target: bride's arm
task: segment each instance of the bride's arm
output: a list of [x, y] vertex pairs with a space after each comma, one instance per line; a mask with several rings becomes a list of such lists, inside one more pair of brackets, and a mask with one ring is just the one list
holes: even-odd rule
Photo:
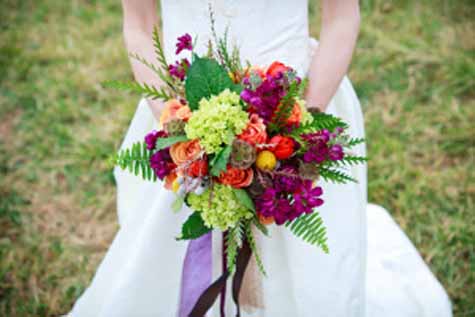
[[307, 92], [307, 102], [310, 108], [317, 107], [324, 111], [335, 93], [349, 66], [356, 42], [359, 30], [360, 19], [359, 6], [358, 0], [322, 0], [322, 25], [320, 35], [320, 42], [312, 60], [308, 75], [309, 79], [309, 84]]
[[[153, 27], [158, 25], [157, 0], [122, 0], [123, 14], [123, 33], [126, 47], [129, 53], [137, 54], [153, 64], [156, 60], [152, 38]], [[143, 83], [152, 84], [159, 87], [162, 83], [152, 71], [141, 63], [131, 57], [130, 61], [135, 78], [138, 82]], [[156, 100], [148, 100], [153, 114], [158, 120], [162, 107], [162, 103]]]

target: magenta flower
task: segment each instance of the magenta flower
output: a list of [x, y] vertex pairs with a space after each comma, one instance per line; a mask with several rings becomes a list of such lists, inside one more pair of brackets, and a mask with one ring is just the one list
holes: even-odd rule
[[278, 191], [283, 192], [294, 192], [298, 190], [302, 183], [302, 179], [299, 175], [297, 168], [291, 165], [287, 165], [282, 167], [277, 170], [278, 174], [274, 179], [274, 186]]
[[185, 58], [180, 61], [176, 61], [175, 64], [171, 64], [168, 66], [168, 70], [171, 76], [175, 77], [182, 81], [184, 80], [188, 69], [190, 65], [190, 62]]
[[157, 151], [150, 158], [150, 165], [159, 179], [162, 180], [173, 171], [176, 167], [172, 160], [169, 152], [169, 148], [168, 148]]
[[145, 137], [145, 141], [148, 150], [152, 150], [155, 148], [156, 142], [158, 138], [165, 137], [167, 136], [166, 132], [162, 130], [157, 131], [155, 130], [150, 131]]
[[330, 148], [328, 154], [329, 159], [333, 161], [335, 161], [342, 160], [344, 157], [343, 147], [341, 145], [337, 144], [330, 146]]
[[320, 197], [323, 193], [323, 189], [319, 186], [313, 187], [313, 182], [310, 180], [305, 180], [299, 192], [294, 194], [294, 207], [297, 214], [297, 217], [304, 213], [308, 214], [313, 212], [313, 209], [317, 207], [322, 205], [324, 201]]
[[176, 54], [178, 55], [181, 51], [185, 50], [189, 50], [191, 51], [193, 47], [192, 46], [192, 38], [190, 34], [187, 33], [177, 38], [176, 49], [175, 55]]

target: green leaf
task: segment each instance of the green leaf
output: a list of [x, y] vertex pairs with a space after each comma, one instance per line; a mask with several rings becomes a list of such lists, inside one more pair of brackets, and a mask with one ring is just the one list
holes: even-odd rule
[[232, 81], [225, 68], [218, 64], [215, 60], [207, 58], [201, 58], [195, 55], [195, 60], [191, 65], [187, 73], [187, 77], [185, 83], [186, 98], [189, 103], [190, 108], [193, 110], [197, 109], [199, 105], [199, 101], [203, 98], [208, 98], [213, 95], [217, 95], [227, 88], [234, 91], [236, 89], [236, 85]]
[[216, 157], [213, 159], [212, 164], [213, 162], [212, 167], [210, 173], [214, 176], [219, 176], [222, 171], [226, 170], [226, 168], [231, 152], [232, 148], [231, 145], [228, 145], [218, 153]]
[[192, 240], [198, 238], [212, 230], [206, 226], [201, 216], [200, 212], [195, 212], [190, 215], [183, 225], [181, 235], [176, 240]]
[[252, 199], [249, 195], [244, 189], [240, 189], [234, 188], [233, 190], [236, 197], [244, 206], [250, 210], [255, 211], [255, 207], [254, 203]]
[[163, 138], [158, 138], [156, 142], [156, 146], [155, 148], [156, 150], [160, 150], [166, 148], [179, 142], [187, 141], [189, 139], [185, 136], [187, 135], [178, 135], [180, 136], [175, 136]]
[[173, 212], [177, 213], [181, 210], [184, 203], [184, 197], [182, 196], [177, 196], [176, 200], [172, 203], [171, 207]]

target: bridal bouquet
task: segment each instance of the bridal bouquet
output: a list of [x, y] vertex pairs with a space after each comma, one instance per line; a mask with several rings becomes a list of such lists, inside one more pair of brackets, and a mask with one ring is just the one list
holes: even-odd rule
[[[153, 70], [164, 84], [159, 87], [137, 83], [109, 82], [109, 86], [139, 92], [151, 98], [164, 100], [164, 105], [159, 128], [148, 133], [143, 141], [119, 152], [114, 159], [117, 165], [149, 180], [161, 180], [167, 189], [175, 193], [177, 199], [170, 208], [178, 213], [184, 204], [192, 211], [177, 235], [178, 240], [195, 240], [215, 229], [225, 233], [227, 274], [242, 272], [253, 253], [261, 271], [265, 274], [253, 234], [257, 231], [267, 234], [266, 226], [272, 224], [284, 227], [303, 240], [328, 252], [326, 230], [316, 208], [324, 204], [324, 192], [320, 180], [342, 183], [356, 181], [344, 171], [346, 166], [365, 162], [365, 157], [352, 155], [350, 149], [364, 140], [347, 135], [347, 125], [341, 119], [318, 111], [308, 111], [303, 96], [306, 80], [299, 77], [292, 67], [276, 61], [266, 66], [242, 64], [237, 49], [228, 50], [225, 36], [209, 43], [208, 52], [203, 57], [196, 54], [191, 36], [186, 34], [178, 38], [176, 46], [177, 61], [171, 64], [167, 63], [157, 32], [154, 32], [154, 41], [157, 57], [157, 65], [143, 59], [139, 56], [133, 56]], [[190, 58], [179, 57], [185, 50]]]

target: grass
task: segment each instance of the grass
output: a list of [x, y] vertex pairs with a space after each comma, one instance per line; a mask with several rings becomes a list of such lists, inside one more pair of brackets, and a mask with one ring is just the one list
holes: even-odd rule
[[[3, 0], [0, 12], [0, 300], [0, 316], [55, 316], [67, 312], [86, 286], [116, 231], [115, 191], [111, 170], [106, 161], [108, 155], [117, 149], [137, 104], [137, 97], [103, 89], [100, 84], [103, 80], [130, 77], [130, 70], [121, 37], [121, 11], [119, 1], [101, 1]], [[450, 294], [456, 316], [474, 316], [475, 292], [475, 170], [474, 165], [475, 143], [475, 5], [470, 0], [396, 1], [368, 0], [362, 3], [363, 21], [359, 44], [350, 73], [365, 113], [369, 155], [369, 186], [370, 200], [387, 207], [418, 248], [426, 261]], [[312, 34], [317, 35], [317, 19], [312, 17]], [[313, 3], [310, 8], [313, 17], [317, 11]]]

